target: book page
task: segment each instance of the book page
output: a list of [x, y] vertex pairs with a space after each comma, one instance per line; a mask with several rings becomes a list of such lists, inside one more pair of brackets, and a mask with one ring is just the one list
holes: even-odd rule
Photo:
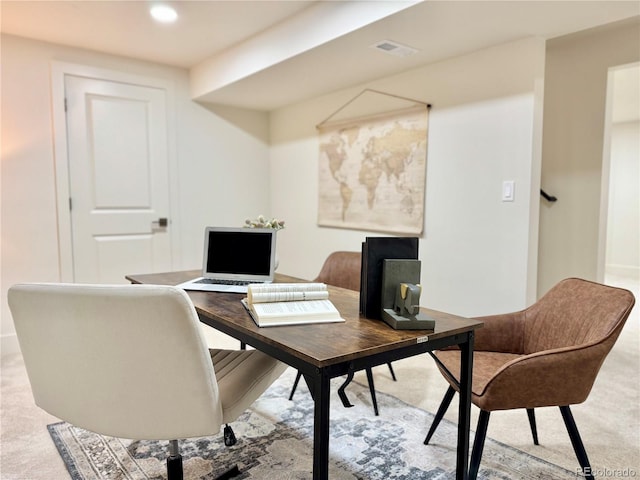
[[250, 299], [251, 303], [285, 302], [294, 301], [320, 300], [329, 298], [329, 293], [326, 289], [325, 291], [318, 291], [298, 292], [294, 291], [282, 292], [277, 292], [259, 293], [253, 292]]
[[272, 284], [248, 285], [247, 299], [249, 303], [279, 302], [292, 301], [317, 300], [327, 299], [329, 296], [326, 284], [322, 283], [274, 283]]
[[260, 318], [267, 317], [300, 316], [327, 315], [334, 315], [339, 318], [339, 313], [333, 304], [327, 300], [308, 300], [308, 301], [273, 303], [262, 303], [256, 304], [252, 307]]

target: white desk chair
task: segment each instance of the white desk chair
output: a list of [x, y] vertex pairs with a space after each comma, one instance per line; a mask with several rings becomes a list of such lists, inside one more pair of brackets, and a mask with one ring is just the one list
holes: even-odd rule
[[[286, 369], [286, 365], [258, 351], [209, 350], [202, 337], [196, 312], [190, 299], [182, 290], [170, 286], [127, 285], [27, 284], [13, 286], [8, 292], [8, 299], [36, 404], [51, 414], [76, 426], [104, 435], [140, 440], [170, 440], [167, 468], [169, 480], [183, 479], [182, 462], [177, 439], [215, 435], [220, 433], [222, 425], [233, 421], [265, 391]], [[225, 443], [234, 443], [233, 431], [225, 429]], [[219, 478], [228, 478], [239, 473], [236, 466]]]

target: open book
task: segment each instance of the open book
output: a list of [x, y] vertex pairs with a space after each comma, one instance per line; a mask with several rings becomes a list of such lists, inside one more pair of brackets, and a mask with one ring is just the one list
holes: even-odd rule
[[273, 283], [269, 284], [252, 284], [248, 286], [247, 297], [241, 301], [259, 327], [289, 325], [338, 322], [344, 322], [335, 306], [329, 299], [329, 294], [326, 284], [320, 283]]

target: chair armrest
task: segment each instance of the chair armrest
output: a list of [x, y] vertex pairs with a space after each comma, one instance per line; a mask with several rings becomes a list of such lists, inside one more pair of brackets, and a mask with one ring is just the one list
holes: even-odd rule
[[521, 354], [523, 353], [524, 329], [524, 311], [474, 318], [485, 323], [483, 327], [475, 331], [474, 349], [478, 351], [488, 351]]
[[603, 360], [611, 346], [603, 343], [574, 347], [566, 347], [534, 353], [520, 357], [504, 365], [486, 385], [482, 392], [473, 392], [479, 395], [477, 406], [488, 411], [517, 408], [535, 408], [545, 406], [557, 406], [581, 403], [586, 399], [592, 387]]
[[[472, 318], [484, 322], [483, 328], [475, 330], [474, 351], [487, 351], [505, 353], [523, 354], [524, 332], [524, 323], [525, 316], [524, 311], [480, 317]], [[442, 350], [456, 350], [460, 348], [457, 345], [445, 348]]]

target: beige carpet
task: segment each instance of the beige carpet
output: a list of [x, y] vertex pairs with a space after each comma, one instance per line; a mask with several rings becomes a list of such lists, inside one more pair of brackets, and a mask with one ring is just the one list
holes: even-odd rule
[[[378, 417], [371, 415], [368, 386], [353, 381], [349, 388], [354, 407], [344, 408], [337, 395], [331, 397], [330, 413], [329, 478], [333, 480], [392, 480], [455, 479], [457, 425], [446, 420], [442, 421], [429, 447], [421, 445], [424, 438], [424, 425], [432, 423], [433, 415], [382, 392], [377, 392], [378, 405], [386, 414]], [[212, 480], [232, 465], [238, 465], [242, 480], [312, 480], [312, 469], [313, 407], [311, 396], [303, 393], [290, 402], [287, 398], [296, 374], [295, 369], [289, 369], [262, 396], [232, 424], [239, 441], [233, 448], [225, 447], [220, 435], [180, 441], [186, 479]], [[160, 480], [166, 476], [167, 442], [127, 440], [97, 435], [61, 422], [49, 427], [77, 480]], [[523, 480], [563, 480], [574, 473], [488, 438], [479, 480], [502, 480], [512, 478]], [[342, 378], [332, 380], [333, 391], [341, 385]]]
[[[640, 398], [640, 307], [636, 306], [620, 338], [604, 364], [588, 400], [583, 404], [571, 407], [597, 478], [620, 478], [625, 476], [640, 477]], [[70, 478], [45, 426], [58, 420], [34, 406], [20, 354], [2, 357], [2, 370], [0, 424], [1, 436], [0, 479], [5, 480], [53, 480]], [[545, 408], [536, 410], [540, 445], [533, 446], [525, 411], [496, 412], [492, 414], [487, 436], [575, 472], [577, 463], [558, 409]], [[427, 354], [393, 363], [399, 381], [393, 382], [385, 365], [374, 369], [376, 389], [392, 394], [410, 404], [435, 413], [447, 386]], [[237, 341], [208, 330], [206, 334], [208, 341], [222, 347], [237, 348]], [[640, 302], [638, 283], [619, 278], [610, 278], [607, 283], [629, 287]], [[455, 399], [446, 417], [453, 421], [457, 418]], [[368, 396], [350, 397], [352, 402], [369, 402]], [[474, 429], [478, 410], [472, 407], [472, 424]], [[355, 380], [366, 384], [364, 373], [358, 373]], [[296, 395], [308, 395], [306, 387], [300, 386]], [[383, 408], [379, 414], [386, 415]]]

